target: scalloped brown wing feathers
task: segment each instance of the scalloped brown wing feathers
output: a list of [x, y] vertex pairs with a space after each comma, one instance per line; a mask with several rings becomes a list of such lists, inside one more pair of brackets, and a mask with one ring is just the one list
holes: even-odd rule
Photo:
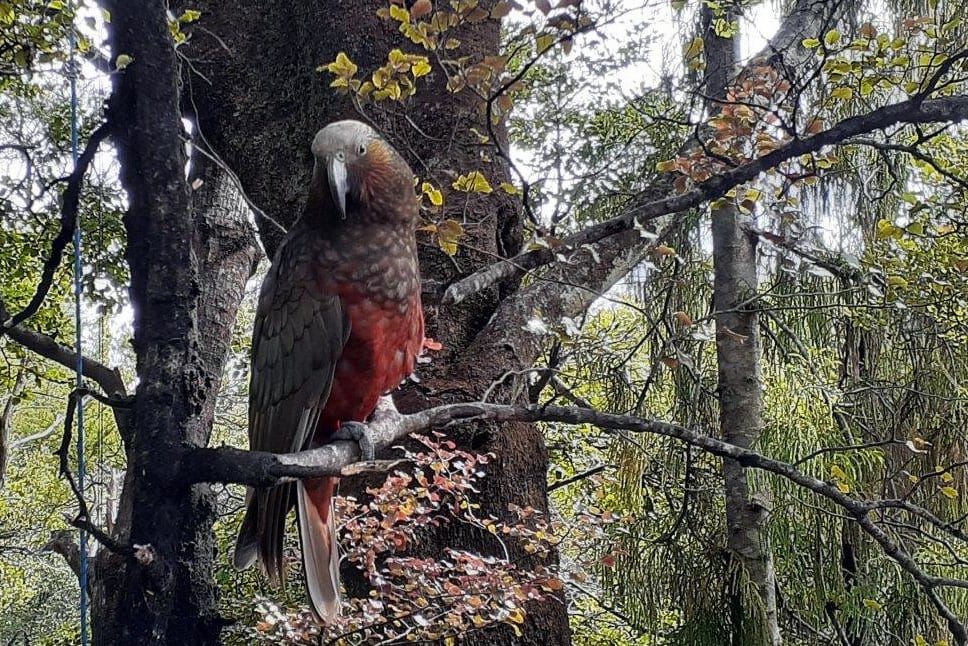
[[[338, 295], [321, 293], [310, 270], [310, 251], [298, 242], [301, 234], [298, 224], [283, 245], [262, 286], [254, 327], [250, 384], [249, 435], [251, 449], [279, 453], [297, 452], [307, 447], [315, 430], [317, 420], [332, 387], [334, 370], [350, 332], [349, 322]], [[249, 567], [259, 557], [272, 581], [278, 585], [284, 581], [282, 550], [286, 515], [293, 504], [293, 484], [283, 484], [269, 489], [249, 490], [247, 512], [237, 541], [234, 562], [237, 568]]]

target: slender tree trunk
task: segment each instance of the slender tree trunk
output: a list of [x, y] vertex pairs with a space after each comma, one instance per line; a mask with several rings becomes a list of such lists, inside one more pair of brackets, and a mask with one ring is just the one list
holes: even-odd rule
[[26, 384], [27, 373], [22, 368], [17, 374], [13, 385], [0, 413], [0, 489], [4, 487], [6, 473], [11, 451], [11, 433], [13, 420], [18, 398], [22, 395]]
[[[755, 309], [743, 305], [757, 290], [756, 246], [754, 237], [749, 233], [751, 218], [730, 203], [711, 211], [714, 267], [714, 306], [717, 331], [718, 386], [721, 431], [724, 439], [740, 447], [752, 448], [762, 432], [762, 379], [758, 325]], [[767, 526], [769, 508], [763, 492], [752, 488], [746, 469], [737, 462], [725, 459], [723, 466], [729, 551], [735, 562], [732, 640], [736, 646], [749, 643], [752, 635], [757, 643], [779, 645], [781, 641], [777, 611], [775, 576]], [[710, 115], [719, 111], [717, 100], [724, 100], [736, 70], [738, 39], [717, 36], [712, 26], [716, 18], [712, 9], [703, 5], [702, 17], [707, 66], [705, 87]], [[752, 597], [747, 594], [746, 582], [756, 591]], [[734, 17], [728, 14], [721, 18], [729, 21]]]

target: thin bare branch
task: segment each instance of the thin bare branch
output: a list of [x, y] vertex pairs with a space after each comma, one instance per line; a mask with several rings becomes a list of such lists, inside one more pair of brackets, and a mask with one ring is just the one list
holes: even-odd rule
[[[8, 336], [25, 348], [41, 356], [70, 369], [74, 369], [76, 365], [76, 355], [73, 349], [59, 343], [51, 336], [28, 329], [22, 325], [10, 326], [6, 324], [11, 320], [2, 300], [0, 300], [0, 321], [7, 321], [3, 325]], [[83, 376], [95, 382], [107, 394], [123, 398], [127, 393], [119, 369], [109, 367], [89, 357], [83, 359]]]

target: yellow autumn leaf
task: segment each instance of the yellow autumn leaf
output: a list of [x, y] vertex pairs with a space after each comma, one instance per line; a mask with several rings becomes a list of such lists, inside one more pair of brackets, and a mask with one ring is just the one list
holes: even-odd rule
[[466, 192], [470, 192], [489, 193], [493, 190], [488, 181], [480, 171], [473, 171], [465, 175], [460, 176], [453, 182], [452, 187], [456, 190]]
[[447, 254], [452, 256], [457, 253], [458, 246], [457, 244], [464, 232], [463, 228], [460, 222], [452, 219], [448, 219], [437, 226], [438, 243], [441, 249]]
[[940, 492], [945, 496], [950, 499], [954, 499], [958, 498], [959, 494], [958, 490], [953, 487], [949, 486], [945, 486], [940, 489]]
[[686, 60], [690, 60], [699, 56], [702, 52], [704, 48], [704, 40], [700, 37], [695, 37], [690, 43], [686, 49], [685, 56]]
[[516, 195], [521, 194], [517, 187], [510, 183], [506, 182], [500, 182], [499, 188], [509, 195]]
[[354, 76], [358, 68], [356, 64], [352, 62], [344, 52], [339, 52], [335, 60], [327, 65], [326, 66], [326, 70], [341, 77], [350, 77]]
[[838, 87], [831, 92], [831, 96], [838, 99], [843, 100], [847, 100], [851, 99], [854, 95], [852, 88], [848, 87]]
[[873, 599], [868, 599], [864, 598], [863, 601], [864, 606], [869, 609], [876, 610], [880, 610], [884, 607], [879, 602]]
[[673, 255], [676, 253], [674, 248], [663, 244], [664, 245], [658, 245], [655, 249], [655, 254], [659, 256], [666, 256]]
[[830, 470], [831, 476], [837, 479], [844, 480], [848, 480], [847, 475], [842, 468], [835, 464], [832, 464]]
[[843, 482], [838, 482], [836, 486], [841, 493], [846, 494], [850, 493], [850, 487], [847, 483]]
[[411, 70], [414, 78], [419, 78], [430, 73], [432, 69], [426, 57], [418, 57], [420, 58], [413, 63]]
[[443, 197], [441, 191], [437, 189], [427, 182], [423, 182], [421, 188], [421, 193], [427, 196], [432, 205], [437, 206], [441, 206], [443, 203]]
[[396, 5], [391, 5], [389, 8], [390, 17], [398, 21], [403, 22], [410, 22], [410, 15], [408, 11], [403, 7]]
[[555, 40], [554, 36], [550, 34], [545, 33], [537, 36], [536, 41], [537, 49], [538, 53], [542, 53], [550, 48], [554, 44]]

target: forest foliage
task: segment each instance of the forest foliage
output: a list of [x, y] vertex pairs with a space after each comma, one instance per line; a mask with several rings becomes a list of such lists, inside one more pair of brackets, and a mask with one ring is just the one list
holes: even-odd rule
[[[439, 2], [417, 1], [380, 10], [400, 42], [380, 68], [363, 70], [345, 54], [318, 63], [318, 81], [351, 98], [362, 114], [403, 113], [429, 74], [446, 74], [449, 91], [477, 94], [490, 124], [508, 123], [509, 147], [494, 130], [476, 132], [482, 156], [509, 156], [513, 182], [472, 171], [434, 182], [417, 171], [423, 219], [419, 241], [459, 260], [467, 223], [443, 208], [500, 190], [515, 198], [524, 214], [527, 244], [523, 251], [564, 263], [597, 263], [596, 238], [572, 243], [592, 226], [628, 216], [642, 239], [655, 243], [625, 277], [581, 316], [549, 321], [538, 308], [518, 334], [541, 337], [547, 351], [527, 379], [530, 402], [579, 407], [673, 424], [707, 437], [719, 434], [717, 344], [745, 344], [748, 338], [715, 325], [710, 216], [725, 205], [749, 216], [760, 287], [744, 303], [758, 314], [764, 406], [754, 450], [833, 490], [808, 487], [776, 468], [749, 468], [767, 524], [786, 644], [954, 644], [958, 634], [938, 605], [968, 623], [968, 391], [968, 157], [962, 120], [968, 115], [964, 6], [945, 0], [854, 3], [796, 42], [808, 62], [795, 70], [779, 64], [756, 20], [792, 21], [792, 2]], [[363, 498], [341, 500], [342, 544], [374, 593], [352, 600], [331, 639], [451, 639], [497, 622], [518, 630], [533, 599], [557, 598], [567, 605], [575, 644], [726, 644], [739, 633], [758, 634], [755, 590], [727, 552], [722, 458], [693, 443], [636, 430], [552, 421], [542, 424], [549, 455], [549, 517], [521, 507], [516, 525], [476, 515], [473, 495], [489, 458], [448, 444], [445, 430], [397, 456], [406, 462]], [[81, 141], [98, 127], [110, 76], [137, 62], [106, 53], [103, 26], [111, 17], [95, 5], [17, 0], [0, 6], [0, 320], [28, 305], [59, 227], [62, 190], [71, 171], [67, 36], [76, 26]], [[77, 587], [62, 538], [78, 508], [56, 459], [73, 372], [0, 336], [0, 485], [0, 643], [66, 644], [77, 642]], [[83, 338], [88, 354], [134, 378], [122, 215], [126, 206], [113, 153], [103, 145], [82, 185], [79, 213], [84, 242]], [[274, 591], [256, 572], [235, 573], [227, 558], [240, 519], [242, 488], [220, 486], [217, 576], [225, 614], [239, 621], [225, 632], [227, 643], [313, 643], [320, 630], [307, 612], [294, 566], [289, 587]], [[100, 402], [87, 402], [87, 495], [97, 525], [111, 526], [125, 462], [113, 416]], [[513, 561], [454, 550], [436, 560], [409, 557], [408, 542], [430, 522], [513, 536], [538, 554], [557, 554], [547, 568], [518, 569]], [[250, 283], [217, 408], [213, 442], [245, 446], [248, 339], [259, 272]], [[701, 82], [708, 61], [697, 15], [711, 10], [717, 37], [761, 39], [765, 55], [744, 59], [725, 100], [712, 115]], [[70, 346], [74, 332], [70, 247], [29, 327]], [[479, 58], [462, 50], [454, 27], [503, 18], [503, 53]], [[205, 27], [205, 14], [170, 15], [173, 48], [191, 65], [193, 26]], [[663, 186], [683, 205], [637, 219], [636, 209], [666, 196]], [[879, 541], [841, 500], [863, 506]], [[886, 544], [911, 558], [907, 568]], [[547, 280], [539, 269], [524, 282]]]

